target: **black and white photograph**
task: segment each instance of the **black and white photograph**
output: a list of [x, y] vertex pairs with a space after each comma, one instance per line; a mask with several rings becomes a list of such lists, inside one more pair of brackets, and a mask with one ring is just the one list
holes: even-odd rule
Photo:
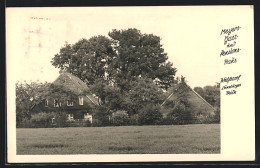
[[[223, 160], [236, 157], [234, 154], [240, 150], [245, 150], [236, 158], [254, 159], [254, 130], [248, 131], [254, 123], [254, 109], [248, 108], [248, 116], [245, 120], [240, 114], [245, 108], [238, 106], [232, 109], [230, 103], [241, 104], [239, 97], [246, 95], [248, 100], [254, 100], [252, 95], [253, 49], [253, 12], [252, 6], [184, 6], [106, 7], [7, 8], [7, 66], [8, 98], [8, 138], [10, 154], [9, 160], [15, 162], [33, 162], [26, 156], [37, 157], [42, 163], [44, 156], [48, 159], [58, 157], [57, 162], [76, 161], [114, 161], [148, 161], [172, 160], [177, 161], [193, 159], [204, 160]], [[239, 141], [251, 142], [246, 147], [231, 151], [227, 149], [234, 147], [239, 143], [227, 141], [242, 135]], [[234, 129], [243, 119], [244, 129]], [[71, 155], [80, 157], [76, 158], [64, 159]], [[239, 68], [243, 64], [248, 68]]]

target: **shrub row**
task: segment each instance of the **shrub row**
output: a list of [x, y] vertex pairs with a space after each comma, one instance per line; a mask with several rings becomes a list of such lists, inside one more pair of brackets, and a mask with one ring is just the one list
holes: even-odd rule
[[46, 128], [51, 127], [52, 122], [52, 118], [54, 118], [54, 113], [50, 113], [40, 112], [40, 113], [32, 115], [30, 118], [24, 118], [20, 124], [19, 123], [18, 127], [29, 128]]
[[[44, 112], [38, 112], [40, 113], [33, 114], [29, 117], [31, 118], [24, 118], [21, 122], [17, 123], [17, 127], [26, 128], [43, 128], [58, 127], [62, 127], [66, 126], [66, 114], [63, 112], [52, 112], [48, 113]], [[55, 117], [55, 121], [54, 119]]]
[[[138, 114], [134, 114], [130, 116], [126, 111], [119, 110], [112, 113], [109, 117], [100, 115], [92, 120], [92, 124], [88, 121], [74, 121], [66, 122], [66, 114], [63, 112], [53, 113], [55, 112], [49, 113], [42, 112], [35, 114], [33, 114], [30, 119], [25, 119], [16, 127], [31, 128], [38, 128], [59, 127], [87, 127], [92, 126], [96, 127], [105, 126], [113, 126], [136, 125], [171, 125], [194, 124], [202, 124], [219, 123], [219, 111], [216, 116], [204, 116], [196, 117], [189, 115], [189, 112], [185, 111], [181, 111], [177, 109], [171, 111], [167, 111], [168, 116], [167, 114], [164, 118], [161, 112], [166, 109], [162, 110], [160, 106], [148, 105], [141, 109]], [[55, 120], [51, 120], [54, 118], [55, 116]]]
[[[202, 117], [200, 117], [192, 115], [192, 110], [187, 109], [183, 110], [182, 108], [170, 109], [163, 109], [162, 110], [160, 106], [152, 105], [148, 105], [146, 106], [140, 110], [138, 114], [130, 115], [125, 111], [117, 111], [113, 112], [110, 118], [111, 119], [105, 118], [95, 118], [93, 121], [92, 126], [113, 126], [134, 125], [173, 125], [194, 124], [204, 124], [219, 123], [219, 114], [218, 112], [216, 116], [210, 116], [202, 115]], [[166, 112], [167, 115], [163, 117], [162, 112]], [[102, 117], [101, 114], [99, 117]]]

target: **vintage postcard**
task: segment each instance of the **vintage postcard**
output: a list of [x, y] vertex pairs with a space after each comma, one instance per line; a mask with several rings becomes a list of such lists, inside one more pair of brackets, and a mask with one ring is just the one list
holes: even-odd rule
[[166, 161], [253, 161], [255, 157], [254, 74], [254, 7], [249, 5], [234, 6], [158, 6], [136, 7], [51, 7], [6, 8], [7, 116], [8, 163], [93, 162], [143, 162]]

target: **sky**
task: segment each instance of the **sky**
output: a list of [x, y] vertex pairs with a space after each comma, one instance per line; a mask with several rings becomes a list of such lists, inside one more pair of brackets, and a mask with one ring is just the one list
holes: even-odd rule
[[213, 85], [220, 80], [219, 62], [219, 46], [221, 45], [219, 36], [223, 18], [227, 19], [228, 14], [235, 15], [234, 11], [228, 11], [223, 7], [102, 7], [94, 7], [84, 8], [11, 8], [7, 9], [7, 50], [8, 60], [12, 68], [16, 68], [15, 77], [15, 81], [29, 81], [52, 82], [59, 76], [59, 69], [53, 67], [50, 61], [59, 51], [64, 45], [66, 41], [72, 44], [83, 38], [87, 39], [93, 36], [100, 35], [108, 36], [108, 32], [112, 31], [112, 29], [120, 29], [137, 28], [143, 33], [156, 35], [161, 37], [161, 44], [168, 56], [170, 61], [177, 70], [176, 76], [184, 76], [191, 87]]

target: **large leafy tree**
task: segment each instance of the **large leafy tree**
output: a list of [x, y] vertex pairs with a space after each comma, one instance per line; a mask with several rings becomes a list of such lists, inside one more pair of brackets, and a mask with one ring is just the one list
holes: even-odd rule
[[171, 84], [173, 82], [176, 69], [172, 67], [172, 63], [167, 62], [168, 57], [161, 45], [159, 37], [152, 34], [142, 34], [138, 29], [129, 29], [125, 30], [113, 30], [108, 33], [109, 37], [101, 36], [95, 36], [89, 39], [83, 39], [74, 44], [65, 44], [65, 46], [61, 48], [59, 53], [55, 55], [51, 63], [56, 67], [71, 73], [77, 76], [82, 80], [89, 84], [94, 84], [96, 79], [101, 78], [110, 82], [110, 84], [116, 85], [121, 88], [121, 92], [129, 91], [129, 81], [132, 81], [136, 77], [143, 77], [150, 78], [155, 81], [161, 87], [167, 89]]
[[146, 78], [138, 78], [134, 81], [131, 81], [130, 84], [130, 88], [131, 88], [126, 96], [125, 96], [123, 104], [126, 111], [128, 111], [130, 115], [132, 115], [136, 114], [143, 108], [147, 105], [150, 104], [156, 105], [162, 103], [162, 102], [164, 98], [162, 89], [158, 88], [155, 84], [152, 79]]
[[132, 81], [136, 77], [144, 77], [149, 78], [156, 81], [158, 85], [165, 89], [169, 88], [170, 84], [173, 82], [176, 69], [172, 67], [172, 63], [167, 62], [168, 57], [161, 45], [160, 41], [160, 37], [152, 34], [142, 34], [139, 30], [135, 29], [129, 29], [125, 30], [112, 30], [112, 32], [109, 32], [109, 35], [112, 40], [113, 47], [117, 54], [117, 56], [114, 60], [110, 70], [117, 84], [124, 90], [128, 90], [129, 86], [128, 81]]
[[203, 88], [204, 92], [204, 96], [205, 100], [206, 100], [212, 105], [216, 107], [219, 107], [220, 105], [220, 90], [219, 85], [214, 85], [216, 86], [206, 86]]
[[31, 108], [36, 104], [40, 103], [43, 99], [43, 95], [45, 95], [46, 94], [45, 89], [48, 85], [47, 83], [40, 83], [32, 82], [31, 84], [23, 83], [16, 83], [16, 120], [17, 124], [21, 123], [23, 119], [28, 118], [26, 119], [30, 118], [31, 114], [30, 113]]
[[220, 91], [219, 84], [217, 84], [213, 86], [209, 86], [209, 85], [202, 88], [200, 87], [195, 87], [194, 90], [209, 103], [213, 106], [216, 107], [220, 107]]
[[89, 84], [93, 84], [97, 78], [106, 78], [106, 70], [111, 63], [115, 54], [114, 50], [112, 49], [111, 42], [107, 37], [101, 36], [95, 36], [89, 39], [82, 39], [73, 45], [66, 43], [64, 47], [61, 48], [59, 53], [55, 55], [52, 61], [52, 65], [73, 74], [78, 77], [83, 81]]
[[196, 91], [200, 96], [204, 98], [205, 96], [205, 95], [204, 91], [202, 87], [194, 87], [194, 91]]
[[123, 100], [120, 90], [117, 86], [112, 86], [108, 84], [108, 82], [103, 79], [97, 79], [93, 85], [90, 85], [90, 89], [95, 95], [99, 97], [99, 105], [104, 106], [105, 109], [107, 109], [107, 111], [114, 110], [120, 110], [121, 108], [121, 104]]
[[220, 122], [220, 86], [218, 82], [215, 86], [205, 86], [203, 89], [205, 94], [204, 96], [206, 101], [207, 101], [212, 105], [214, 106], [216, 110], [215, 113], [215, 120], [216, 122]]

